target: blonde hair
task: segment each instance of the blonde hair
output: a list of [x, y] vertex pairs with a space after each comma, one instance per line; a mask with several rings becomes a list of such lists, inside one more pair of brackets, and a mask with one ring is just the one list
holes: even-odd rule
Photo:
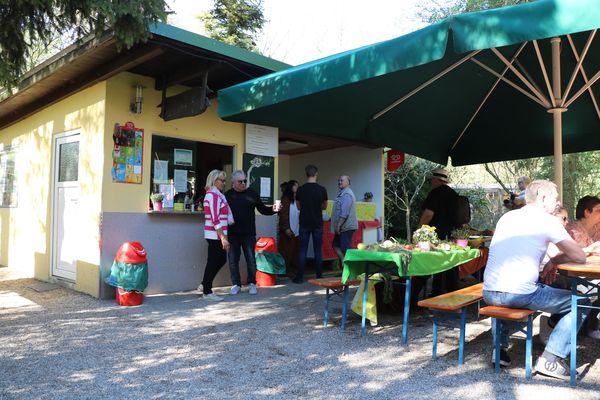
[[222, 170], [214, 169], [208, 175], [206, 180], [205, 191], [209, 191], [214, 185], [214, 182], [218, 179], [223, 179], [223, 181], [226, 177], [226, 173]]
[[534, 203], [536, 202], [539, 195], [549, 195], [557, 193], [557, 188], [556, 184], [550, 181], [544, 180], [535, 180], [528, 185], [525, 191], [525, 199], [527, 204]]

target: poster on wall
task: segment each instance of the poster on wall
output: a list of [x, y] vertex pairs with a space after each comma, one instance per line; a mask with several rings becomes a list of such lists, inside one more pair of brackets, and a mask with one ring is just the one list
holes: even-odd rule
[[115, 124], [113, 132], [113, 161], [112, 174], [113, 182], [118, 183], [125, 183], [142, 184], [143, 154], [143, 144], [144, 130], [134, 126], [133, 122], [127, 122], [125, 125]]
[[274, 173], [275, 169], [274, 157], [257, 155], [248, 153], [243, 153], [243, 170], [245, 173], [248, 181], [246, 186], [252, 189], [259, 194], [261, 201], [269, 205], [273, 204], [275, 192], [274, 194]]
[[278, 128], [252, 124], [246, 124], [245, 131], [245, 136], [246, 152], [252, 154], [263, 156], [277, 157], [278, 153]]

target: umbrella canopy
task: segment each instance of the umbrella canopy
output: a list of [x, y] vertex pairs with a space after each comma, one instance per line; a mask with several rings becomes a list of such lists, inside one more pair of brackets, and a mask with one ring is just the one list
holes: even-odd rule
[[[533, 3], [458, 15], [404, 36], [328, 57], [242, 83], [219, 92], [219, 115], [225, 120], [269, 125], [291, 130], [353, 140], [360, 143], [391, 147], [443, 164], [451, 157], [454, 166], [549, 155], [600, 149], [600, 112], [592, 86], [600, 77], [600, 39], [594, 40], [596, 29], [600, 27], [600, 8], [595, 0], [540, 0]], [[562, 141], [553, 139], [563, 131]]]

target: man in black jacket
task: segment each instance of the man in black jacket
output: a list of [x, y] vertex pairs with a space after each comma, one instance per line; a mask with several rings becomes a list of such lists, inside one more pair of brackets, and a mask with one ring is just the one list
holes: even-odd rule
[[252, 189], [247, 187], [247, 179], [245, 173], [240, 170], [232, 172], [232, 188], [225, 193], [226, 198], [233, 215], [235, 223], [228, 227], [228, 239], [230, 244], [230, 248], [228, 252], [228, 260], [232, 283], [230, 294], [235, 295], [241, 291], [241, 281], [239, 269], [239, 262], [241, 255], [241, 251], [243, 251], [247, 266], [249, 294], [253, 295], [257, 294], [256, 283], [256, 269], [255, 250], [256, 238], [255, 215], [255, 209], [264, 215], [272, 215], [276, 212], [273, 207], [266, 206], [260, 199], [259, 195]]
[[[449, 240], [451, 232], [456, 226], [455, 219], [458, 195], [454, 190], [447, 185], [449, 179], [447, 169], [440, 168], [433, 171], [431, 175], [431, 185], [432, 189], [423, 204], [423, 211], [418, 226], [426, 225], [435, 226], [438, 237], [442, 240]], [[436, 296], [444, 293], [453, 291], [458, 289], [459, 281], [458, 268], [452, 268], [452, 269], [433, 275], [432, 290], [432, 296]]]

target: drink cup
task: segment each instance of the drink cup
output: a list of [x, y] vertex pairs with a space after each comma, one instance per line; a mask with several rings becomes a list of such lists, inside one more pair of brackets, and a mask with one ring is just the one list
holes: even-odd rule
[[281, 200], [275, 200], [274, 211], [278, 212], [279, 210], [280, 212], [281, 206]]

